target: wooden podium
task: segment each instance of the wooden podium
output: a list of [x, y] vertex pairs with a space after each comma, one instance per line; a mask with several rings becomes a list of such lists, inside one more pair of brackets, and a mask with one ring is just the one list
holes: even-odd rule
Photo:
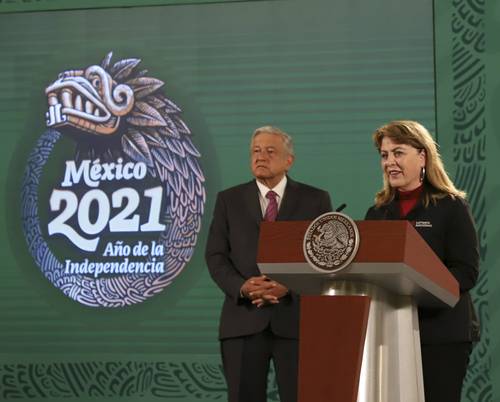
[[303, 253], [303, 238], [310, 221], [279, 221], [261, 223], [257, 261], [261, 272], [302, 295], [301, 302], [298, 402], [424, 402], [418, 314], [417, 306], [439, 307], [454, 306], [459, 300], [459, 284], [413, 227], [407, 221], [356, 221], [360, 236], [360, 244], [356, 257], [350, 265], [336, 274], [318, 272], [307, 263]]

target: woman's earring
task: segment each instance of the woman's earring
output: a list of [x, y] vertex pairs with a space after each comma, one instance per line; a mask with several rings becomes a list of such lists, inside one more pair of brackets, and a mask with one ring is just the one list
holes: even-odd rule
[[420, 182], [423, 182], [425, 178], [426, 171], [425, 167], [423, 167], [421, 168], [420, 177]]

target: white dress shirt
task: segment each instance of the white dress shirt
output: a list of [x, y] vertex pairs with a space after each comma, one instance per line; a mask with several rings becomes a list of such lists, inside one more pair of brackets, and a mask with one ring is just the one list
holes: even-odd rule
[[256, 181], [259, 191], [259, 200], [261, 208], [262, 217], [264, 217], [269, 201], [267, 197], [266, 199], [266, 194], [271, 190], [275, 192], [277, 195], [278, 212], [280, 207], [284, 194], [287, 182], [286, 174], [275, 187], [271, 189], [261, 183], [257, 179]]

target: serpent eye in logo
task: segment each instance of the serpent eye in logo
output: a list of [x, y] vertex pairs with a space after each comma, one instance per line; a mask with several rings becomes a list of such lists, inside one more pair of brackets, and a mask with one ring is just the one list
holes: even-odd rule
[[346, 268], [355, 257], [359, 246], [359, 233], [355, 222], [348, 216], [338, 212], [332, 212], [323, 214], [311, 222], [305, 234], [303, 244], [304, 255], [308, 263], [315, 269], [323, 273], [334, 273]]
[[111, 62], [111, 53], [98, 65], [63, 71], [45, 90], [48, 106], [45, 117], [47, 129], [40, 137], [29, 157], [23, 180], [22, 207], [23, 229], [30, 253], [46, 278], [66, 295], [85, 305], [97, 307], [118, 307], [138, 303], [156, 294], [170, 284], [190, 260], [199, 234], [206, 196], [204, 175], [199, 164], [200, 154], [192, 140], [192, 133], [181, 117], [181, 109], [165, 95], [163, 82], [138, 67], [141, 60], [133, 58]]

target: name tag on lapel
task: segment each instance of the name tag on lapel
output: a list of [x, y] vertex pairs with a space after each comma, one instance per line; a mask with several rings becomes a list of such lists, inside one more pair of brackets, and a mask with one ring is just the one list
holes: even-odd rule
[[429, 221], [415, 221], [415, 227], [425, 227], [430, 228], [432, 227], [432, 223]]

